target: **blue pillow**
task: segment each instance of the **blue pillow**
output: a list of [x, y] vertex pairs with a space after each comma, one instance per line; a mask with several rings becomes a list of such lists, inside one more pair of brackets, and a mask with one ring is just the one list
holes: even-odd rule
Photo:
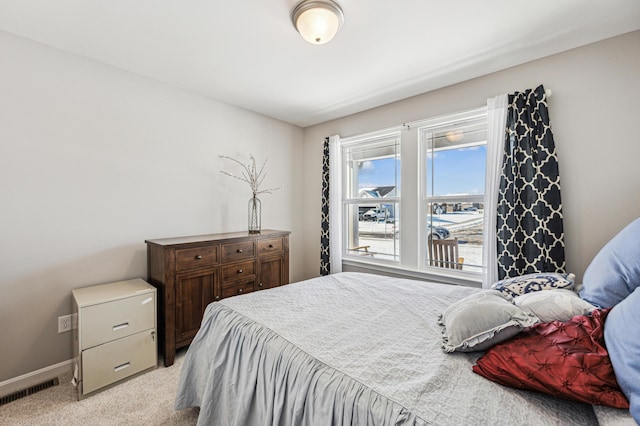
[[636, 422], [640, 425], [640, 287], [629, 296], [613, 308], [609, 313], [606, 319], [604, 329], [605, 342], [618, 384], [629, 401], [631, 414]]
[[640, 218], [632, 222], [609, 241], [594, 258], [584, 273], [583, 285], [579, 293], [582, 298], [593, 304], [602, 308], [613, 307], [633, 292], [635, 288], [640, 287]]

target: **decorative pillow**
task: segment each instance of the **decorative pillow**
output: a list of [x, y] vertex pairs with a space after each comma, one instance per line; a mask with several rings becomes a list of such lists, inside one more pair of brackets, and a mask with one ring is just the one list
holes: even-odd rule
[[636, 288], [633, 293], [613, 308], [606, 319], [604, 333], [605, 341], [617, 380], [622, 390], [629, 400], [631, 415], [640, 426], [640, 288]]
[[591, 404], [611, 406], [617, 408], [627, 408], [629, 404], [617, 384], [612, 365], [605, 347], [603, 326], [608, 311], [597, 310], [590, 316], [577, 316], [566, 322], [555, 321], [537, 324], [513, 339], [494, 346], [478, 359], [477, 364], [473, 368], [474, 372], [502, 385], [545, 393], [561, 398], [574, 400]]
[[591, 313], [597, 308], [579, 297], [573, 290], [559, 289], [551, 290], [529, 293], [514, 298], [514, 304], [524, 310], [538, 317], [540, 322], [563, 321], [567, 321], [577, 315], [583, 315]]
[[634, 291], [634, 289], [640, 286], [640, 218], [634, 221], [622, 230], [607, 243], [594, 258], [584, 273], [583, 285], [580, 291], [580, 296], [589, 302], [603, 308], [613, 307]]
[[498, 290], [503, 293], [514, 297], [536, 291], [556, 289], [570, 289], [574, 287], [574, 283], [575, 275], [563, 273], [533, 273], [516, 277], [504, 279], [493, 284], [490, 289]]
[[463, 352], [482, 351], [501, 341], [505, 340], [517, 334], [525, 328], [535, 324], [538, 320], [535, 316], [525, 312], [511, 303], [511, 298], [495, 290], [484, 290], [466, 297], [450, 305], [440, 317], [439, 322], [443, 327], [443, 349], [447, 352], [459, 351]]

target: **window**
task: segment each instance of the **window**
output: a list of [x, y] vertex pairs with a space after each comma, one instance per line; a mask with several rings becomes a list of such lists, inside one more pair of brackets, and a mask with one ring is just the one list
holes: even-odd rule
[[[480, 273], [482, 269], [482, 247], [484, 196], [486, 161], [486, 138], [487, 134], [486, 116], [476, 117], [472, 116], [450, 124], [426, 126], [420, 129], [420, 138], [423, 155], [423, 192], [422, 205], [424, 223], [420, 225], [426, 230], [426, 243], [428, 248], [424, 266], [445, 268]], [[436, 248], [438, 240], [451, 239], [457, 241], [457, 255], [446, 259], [431, 259], [439, 252]]]
[[400, 208], [400, 173], [401, 169], [400, 148], [400, 134], [396, 133], [382, 137], [363, 139], [344, 145], [342, 154], [344, 170], [343, 174], [344, 212], [343, 228], [345, 233], [345, 256], [363, 256], [377, 260], [399, 262], [399, 234], [397, 226]]
[[[486, 108], [479, 109], [416, 122], [372, 134], [342, 139], [343, 230], [344, 262], [367, 263], [374, 269], [383, 268], [402, 269], [413, 275], [439, 275], [464, 280], [479, 281], [482, 268], [482, 246], [486, 152]], [[445, 261], [435, 263], [437, 246], [448, 245], [451, 250], [457, 250], [457, 254]]]

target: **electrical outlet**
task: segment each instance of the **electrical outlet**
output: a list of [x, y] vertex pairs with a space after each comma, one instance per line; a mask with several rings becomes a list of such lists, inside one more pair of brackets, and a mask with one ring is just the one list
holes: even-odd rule
[[58, 317], [58, 333], [61, 333], [70, 331], [74, 328], [73, 314], [69, 315], [63, 316]]

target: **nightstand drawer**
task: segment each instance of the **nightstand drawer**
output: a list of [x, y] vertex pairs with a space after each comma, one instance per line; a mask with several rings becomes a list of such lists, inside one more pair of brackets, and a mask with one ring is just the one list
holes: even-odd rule
[[230, 281], [235, 281], [240, 279], [247, 278], [255, 274], [255, 261], [251, 260], [245, 262], [232, 264], [232, 265], [223, 266], [222, 271], [222, 278], [223, 284]]
[[264, 239], [258, 241], [258, 255], [261, 256], [268, 255], [274, 253], [283, 253], [283, 238], [272, 238], [270, 239]]
[[87, 394], [117, 381], [142, 371], [156, 366], [156, 338], [154, 330], [148, 330], [143, 332], [83, 351], [82, 356], [82, 391], [83, 395]]
[[202, 267], [209, 267], [212, 265], [219, 263], [219, 248], [218, 244], [213, 246], [208, 246], [186, 249], [176, 250], [176, 270], [181, 271], [187, 269], [192, 269]]
[[223, 244], [222, 247], [222, 262], [225, 263], [243, 260], [252, 258], [255, 256], [254, 249], [254, 241], [246, 241], [242, 242]]
[[223, 284], [221, 292], [222, 294], [222, 298], [230, 297], [245, 294], [254, 291], [255, 283], [254, 279], [249, 281], [231, 283], [227, 284]]
[[79, 314], [82, 325], [80, 332], [81, 336], [81, 350], [89, 348], [114, 340], [119, 339], [149, 329], [155, 329], [155, 311], [156, 307], [155, 292], [146, 292], [146, 293], [135, 296], [84, 307], [81, 308]]

